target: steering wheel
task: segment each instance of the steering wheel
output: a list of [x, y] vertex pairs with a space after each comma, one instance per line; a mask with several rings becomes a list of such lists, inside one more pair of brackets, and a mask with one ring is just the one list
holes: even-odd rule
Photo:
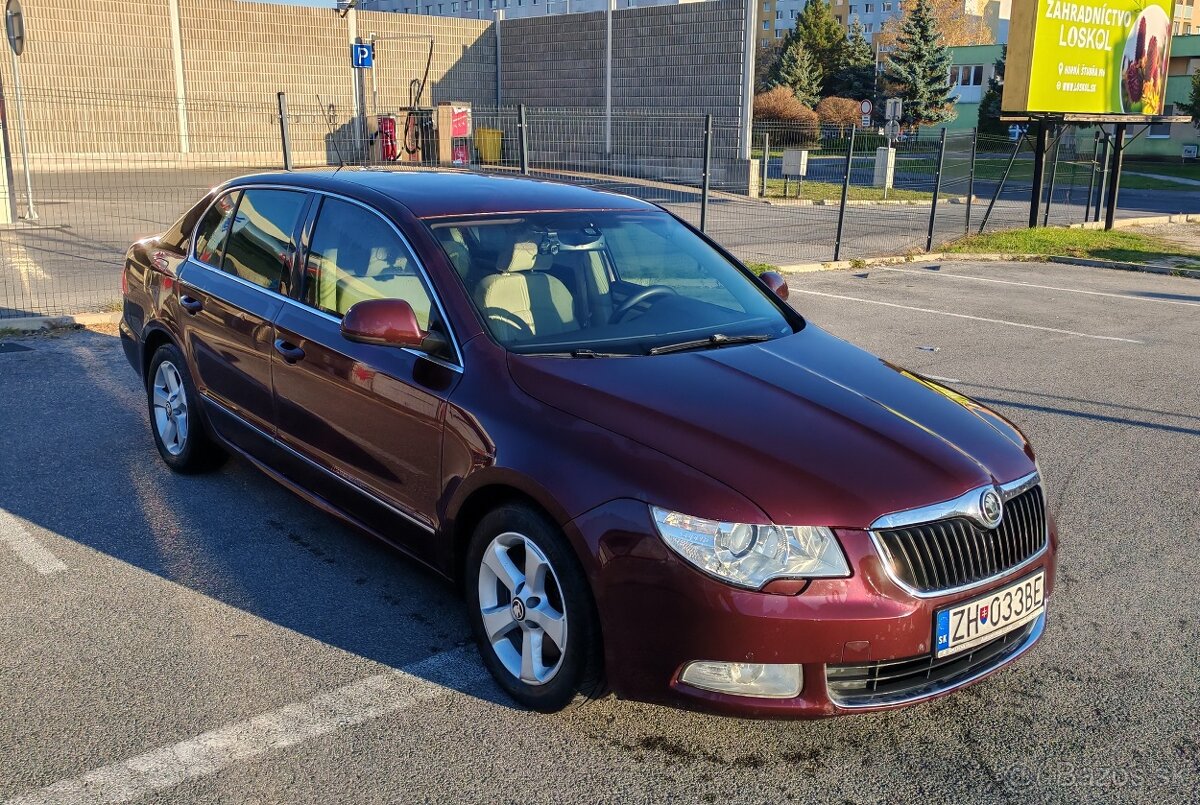
[[634, 293], [616, 308], [610, 317], [609, 324], [615, 324], [622, 320], [636, 306], [647, 300], [658, 296], [677, 293], [672, 287], [660, 285], [651, 285]]

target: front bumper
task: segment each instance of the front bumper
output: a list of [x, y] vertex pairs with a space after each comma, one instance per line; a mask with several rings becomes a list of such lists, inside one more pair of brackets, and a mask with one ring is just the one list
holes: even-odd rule
[[[933, 598], [915, 598], [890, 579], [867, 531], [843, 530], [836, 531], [853, 573], [850, 578], [772, 582], [764, 592], [741, 590], [709, 578], [670, 551], [655, 532], [645, 503], [620, 499], [591, 511], [568, 524], [568, 533], [586, 558], [601, 621], [609, 683], [617, 696], [745, 717], [814, 718], [893, 708], [942, 696], [983, 678], [1026, 651], [1041, 637], [1046, 615], [1014, 634], [1007, 649], [979, 666], [948, 670], [947, 684], [929, 686], [913, 695], [853, 705], [827, 686], [827, 668], [869, 667], [895, 660], [918, 662], [932, 651], [934, 612], [1044, 569], [1047, 603], [1053, 593], [1057, 537], [1052, 520], [1047, 550], [1033, 562], [977, 588]], [[795, 663], [803, 666], [803, 690], [793, 699], [748, 698], [696, 689], [679, 681], [683, 666], [694, 660], [764, 663]]]

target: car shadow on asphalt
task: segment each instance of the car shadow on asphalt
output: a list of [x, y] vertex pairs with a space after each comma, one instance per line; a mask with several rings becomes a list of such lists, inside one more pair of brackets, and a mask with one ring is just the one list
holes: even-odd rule
[[[472, 663], [478, 663], [461, 599], [451, 585], [384, 544], [347, 526], [296, 497], [240, 459], [233, 458], [210, 474], [183, 476], [166, 469], [153, 446], [142, 390], [115, 337], [83, 332], [66, 338], [22, 340], [32, 351], [0, 355], [0, 393], [22, 401], [21, 412], [0, 410], [0, 428], [19, 430], [0, 468], [0, 508], [44, 529], [215, 600], [348, 653], [419, 676], [431, 657], [464, 647]], [[515, 706], [485, 674], [464, 674], [462, 681], [432, 672], [430, 681], [510, 709]]]

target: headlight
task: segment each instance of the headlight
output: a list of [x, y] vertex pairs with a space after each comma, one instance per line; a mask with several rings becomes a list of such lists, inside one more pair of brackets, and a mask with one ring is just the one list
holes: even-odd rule
[[687, 561], [712, 576], [740, 587], [759, 589], [772, 579], [785, 578], [845, 577], [850, 575], [849, 567], [831, 530], [825, 527], [756, 525], [713, 521], [651, 506], [657, 530], [668, 546]]

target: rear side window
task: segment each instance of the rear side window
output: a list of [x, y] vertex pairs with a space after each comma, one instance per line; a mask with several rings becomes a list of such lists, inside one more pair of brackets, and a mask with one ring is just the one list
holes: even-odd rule
[[236, 191], [222, 196], [210, 207], [197, 228], [195, 248], [195, 259], [215, 267], [219, 264], [240, 193]]
[[305, 269], [304, 301], [309, 305], [340, 317], [358, 301], [381, 298], [403, 299], [410, 304], [422, 329], [429, 329], [431, 298], [411, 253], [403, 241], [383, 218], [357, 205], [331, 198], [325, 198], [314, 228]]
[[225, 271], [266, 289], [278, 291], [283, 276], [290, 267], [294, 248], [292, 237], [306, 201], [305, 193], [284, 190], [250, 189], [243, 194], [230, 228], [221, 267]]

